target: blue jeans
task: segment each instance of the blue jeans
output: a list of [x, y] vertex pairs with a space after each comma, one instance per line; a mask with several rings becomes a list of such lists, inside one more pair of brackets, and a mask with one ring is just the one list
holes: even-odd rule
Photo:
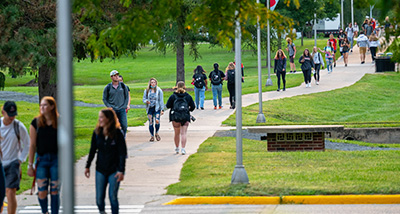
[[196, 108], [198, 109], [199, 107], [204, 108], [205, 92], [205, 86], [201, 89], [194, 87], [195, 96], [195, 100]]
[[0, 210], [3, 205], [4, 200], [6, 193], [5, 176], [4, 170], [1, 162], [0, 164], [0, 204], [1, 202], [0, 206]]
[[126, 135], [127, 129], [127, 118], [126, 109], [115, 110], [114, 108], [114, 110], [116, 113], [120, 124], [125, 138]]
[[[37, 161], [36, 176], [38, 188], [38, 192], [48, 191], [49, 184], [49, 180], [51, 180], [50, 188], [51, 198], [51, 214], [57, 214], [59, 211], [60, 202], [59, 193], [59, 189], [60, 183], [59, 185], [58, 170], [58, 155], [56, 154], [47, 153], [42, 155], [37, 155]], [[48, 201], [47, 196], [43, 199], [38, 198], [42, 210], [42, 214], [48, 212]]]
[[120, 182], [117, 182], [117, 178], [115, 176], [117, 172], [114, 173], [108, 176], [105, 175], [97, 171], [96, 172], [96, 201], [99, 211], [101, 212], [105, 211], [105, 196], [106, 192], [107, 184], [109, 184], [109, 197], [111, 206], [112, 214], [117, 214], [119, 213], [118, 192]]
[[326, 58], [327, 67], [328, 73], [332, 72], [332, 66], [333, 58]]
[[[158, 111], [155, 110], [155, 107], [150, 107], [147, 114], [148, 115], [149, 125], [149, 129], [151, 136], [154, 136], [154, 126], [155, 126], [155, 128], [156, 134], [158, 133], [160, 126], [160, 115], [161, 111], [160, 110]], [[154, 125], [154, 117], [156, 121], [155, 125]], [[157, 122], [158, 120], [158, 124]]]
[[213, 101], [214, 107], [217, 107], [217, 97], [218, 99], [218, 103], [221, 108], [222, 106], [222, 84], [218, 84], [220, 85], [212, 85]]

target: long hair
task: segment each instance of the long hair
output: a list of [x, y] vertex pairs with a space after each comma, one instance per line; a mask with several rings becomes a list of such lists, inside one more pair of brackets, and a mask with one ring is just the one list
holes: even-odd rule
[[[149, 92], [152, 88], [151, 87], [151, 82], [153, 79], [156, 83], [156, 88], [158, 86], [158, 81], [154, 78], [150, 78], [147, 89], [146, 90], [147, 96]], [[157, 89], [155, 88], [154, 88], [155, 91]]]
[[226, 73], [228, 70], [235, 70], [235, 64], [232, 62], [230, 62], [227, 67], [226, 69]]
[[378, 39], [375, 34], [376, 33], [372, 33], [369, 38], [370, 41], [377, 41]]
[[287, 43], [292, 44], [292, 39], [290, 38], [286, 38]]
[[197, 74], [201, 74], [205, 73], [205, 71], [202, 67], [202, 66], [198, 65], [194, 70], [194, 73]]
[[286, 56], [282, 50], [280, 49], [276, 52], [275, 59], [279, 59], [279, 55], [278, 57], [280, 51], [281, 55], [280, 59], [286, 58]]
[[[313, 59], [314, 57], [314, 55], [318, 53], [317, 47], [315, 46], [314, 45], [313, 50], [311, 55]], [[315, 49], [315, 53], [314, 51]]]
[[105, 123], [105, 127], [100, 127], [99, 121], [97, 124], [95, 129], [95, 133], [98, 135], [103, 132], [104, 128], [109, 137], [113, 138], [117, 130], [118, 132], [120, 128], [120, 124], [118, 120], [117, 116], [115, 112], [112, 108], [106, 108], [104, 109], [103, 109], [99, 112], [102, 112], [105, 117], [106, 119], [107, 117], [107, 123]]
[[173, 88], [177, 90], [175, 91], [178, 93], [184, 93], [186, 92], [185, 88], [186, 90], [185, 83], [182, 81], [178, 81], [175, 87]]
[[[58, 119], [59, 114], [57, 110], [57, 106], [56, 102], [54, 98], [50, 96], [45, 96], [41, 99], [41, 103], [42, 101], [46, 101], [50, 106], [53, 106], [53, 108], [50, 113], [50, 119], [52, 122], [52, 127], [56, 129], [57, 129]], [[39, 127], [43, 127], [47, 126], [46, 119], [45, 117], [41, 112], [37, 118], [38, 120], [38, 125]]]

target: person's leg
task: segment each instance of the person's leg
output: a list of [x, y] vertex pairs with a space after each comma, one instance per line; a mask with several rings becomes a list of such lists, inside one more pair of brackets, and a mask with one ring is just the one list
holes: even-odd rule
[[222, 101], [222, 88], [223, 90], [222, 85], [221, 83], [219, 86], [218, 84], [217, 91], [218, 101], [219, 107], [222, 107], [223, 106]]
[[277, 89], [279, 92], [280, 88], [280, 71], [278, 71], [276, 72], [277, 80], [277, 85], [278, 87]]
[[200, 90], [200, 108], [204, 108], [205, 94], [205, 86], [201, 89]]
[[311, 72], [312, 74], [311, 69], [307, 71], [307, 80], [310, 85], [311, 83]]
[[307, 81], [307, 74], [306, 70], [302, 70], [305, 84], [307, 85], [308, 84]]
[[118, 214], [119, 212], [118, 192], [120, 182], [117, 182], [117, 178], [115, 177], [116, 173], [116, 172], [108, 176], [109, 190], [109, 198], [111, 206], [112, 214]]
[[121, 128], [124, 134], [124, 137], [126, 137], [127, 127], [127, 118], [126, 111], [125, 109], [121, 109], [119, 110], [115, 110], [116, 113], [120, 124], [121, 126]]
[[235, 85], [230, 86], [232, 87], [232, 108], [235, 108], [236, 101], [235, 98], [235, 93], [236, 93], [235, 89]]
[[179, 148], [180, 136], [180, 132], [181, 124], [178, 122], [172, 121], [172, 123], [174, 130], [174, 139], [175, 147], [178, 148]]
[[155, 113], [155, 107], [151, 107], [153, 108], [149, 108], [148, 113], [147, 117], [148, 115], [149, 126], [149, 131], [151, 135], [151, 137], [154, 137], [154, 117], [153, 117]]
[[6, 193], [8, 205], [7, 209], [7, 213], [14, 214], [16, 213], [17, 205], [16, 195], [16, 191], [19, 189], [20, 179], [20, 165], [19, 160], [15, 160], [8, 165], [4, 167], [6, 182]]
[[320, 72], [321, 64], [316, 64], [315, 72], [314, 77], [317, 82], [319, 82], [320, 76]]
[[51, 155], [50, 178], [51, 180], [50, 186], [51, 202], [51, 213], [54, 214], [58, 214], [59, 212], [60, 202], [60, 198], [59, 194], [60, 184], [58, 176], [58, 156], [56, 153], [55, 155]]
[[352, 51], [354, 44], [354, 39], [352, 38], [349, 39], [350, 45], [350, 50], [352, 53]]
[[180, 132], [181, 138], [181, 142], [182, 148], [185, 148], [186, 147], [187, 137], [187, 131], [189, 124], [189, 122], [187, 122], [179, 128], [181, 128], [181, 134]]
[[3, 167], [0, 161], [0, 212], [4, 211], [3, 210], [3, 207], [4, 199], [6, 195], [6, 190], [5, 179], [5, 175]]
[[286, 78], [285, 80], [286, 72], [284, 71], [282, 71], [281, 74], [282, 75], [283, 89], [285, 92], [286, 84]]
[[96, 176], [95, 180], [96, 190], [96, 203], [100, 212], [104, 212], [105, 210], [105, 197], [107, 184], [107, 180], [106, 176], [96, 170]]
[[155, 130], [157, 136], [160, 128], [160, 119], [161, 111], [157, 111], [155, 114], [155, 124], [156, 122], [155, 126]]
[[215, 107], [217, 107], [218, 91], [217, 87], [219, 86], [213, 85], [212, 86], [213, 101], [214, 108]]
[[198, 110], [200, 106], [199, 105], [199, 98], [200, 94], [198, 93], [200, 93], [200, 89], [199, 89], [195, 87], [194, 86], [195, 97], [195, 101], [196, 107]]
[[234, 105], [234, 92], [235, 94], [234, 90], [234, 86], [230, 85], [226, 86], [228, 87], [229, 95], [230, 106], [233, 107]]
[[48, 189], [50, 173], [50, 157], [47, 155], [39, 156], [38, 154], [38, 159], [36, 171], [36, 178], [38, 189], [38, 199], [41, 209], [42, 213], [48, 213]]
[[334, 50], [333, 58], [334, 68], [336, 65], [336, 50]]
[[370, 47], [371, 53], [372, 62], [373, 61], [375, 61], [376, 51], [376, 47]]

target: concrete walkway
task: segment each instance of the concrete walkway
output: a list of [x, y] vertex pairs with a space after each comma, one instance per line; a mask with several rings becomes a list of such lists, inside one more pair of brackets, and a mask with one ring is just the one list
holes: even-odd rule
[[[190, 155], [196, 153], [199, 145], [214, 134], [217, 130], [228, 129], [234, 129], [234, 127], [221, 127], [221, 123], [235, 112], [229, 108], [229, 102], [227, 97], [223, 99], [224, 108], [220, 110], [213, 110], [212, 100], [205, 101], [205, 110], [194, 110], [193, 115], [198, 119], [193, 123], [191, 123], [188, 130], [187, 155], [176, 155], [174, 150], [173, 131], [172, 125], [169, 122], [168, 111], [161, 118], [161, 127], [160, 131], [161, 141], [157, 142], [149, 142], [150, 135], [147, 126], [135, 127], [130, 127], [127, 136], [127, 142], [129, 158], [127, 160], [126, 173], [125, 180], [122, 182], [119, 193], [119, 201], [121, 205], [129, 205], [133, 204], [144, 205], [160, 205], [177, 197], [165, 195], [167, 186], [174, 183], [179, 182], [179, 177], [182, 166]], [[312, 79], [312, 88], [306, 88], [304, 83], [298, 87], [289, 88], [284, 92], [279, 92], [275, 91], [263, 93], [263, 101], [314, 93], [328, 91], [349, 86], [360, 80], [367, 73], [374, 73], [375, 68], [371, 61], [370, 55], [367, 55], [366, 64], [361, 66], [357, 47], [355, 47], [349, 57], [349, 62], [348, 67], [344, 67], [343, 61], [339, 60], [336, 66], [331, 74], [327, 74], [326, 69], [321, 72], [321, 76], [320, 85], [316, 85]], [[95, 205], [95, 182], [94, 177], [95, 163], [93, 163], [91, 168], [92, 176], [90, 179], [84, 178], [84, 168], [87, 157], [84, 157], [76, 163], [76, 205]], [[18, 196], [18, 202], [20, 206], [38, 204], [36, 196], [30, 196], [27, 192]], [[242, 95], [243, 106], [248, 106], [258, 102], [258, 94]], [[302, 75], [300, 71], [295, 74], [288, 75]], [[108, 196], [105, 202], [109, 205]], [[276, 88], [276, 83], [271, 87]]]

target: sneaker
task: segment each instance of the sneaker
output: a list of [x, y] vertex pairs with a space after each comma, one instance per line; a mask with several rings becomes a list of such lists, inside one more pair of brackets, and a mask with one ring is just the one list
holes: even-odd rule
[[148, 141], [153, 142], [154, 140], [154, 136], [151, 136], [150, 140]]
[[281, 91], [279, 90], [281, 89], [277, 89], [277, 92]]
[[362, 61], [361, 64], [364, 64], [366, 62]]
[[293, 73], [296, 73], [296, 70], [294, 70]]
[[200, 107], [201, 110], [204, 110], [204, 107]]
[[175, 151], [177, 155], [178, 153], [179, 155], [179, 147], [176, 147]]
[[306, 84], [306, 88], [310, 87], [308, 86], [310, 85]]
[[222, 109], [223, 107], [224, 106], [219, 106], [219, 109]]
[[319, 85], [319, 81], [318, 82], [317, 80], [316, 85]]
[[159, 140], [160, 142], [161, 138], [158, 133], [157, 135], [156, 133], [155, 137], [158, 142]]
[[182, 148], [181, 150], [181, 154], [184, 155], [186, 154], [185, 148]]
[[311, 89], [311, 83], [308, 84]]
[[285, 91], [285, 88], [283, 88], [283, 91]]
[[334, 63], [334, 67], [336, 67], [336, 63]]
[[353, 52], [352, 48], [350, 52]]
[[218, 107], [214, 106], [214, 110], [218, 109], [216, 108]]
[[100, 214], [108, 214], [104, 211], [100, 211]]
[[347, 64], [345, 64], [345, 67], [347, 67]]

